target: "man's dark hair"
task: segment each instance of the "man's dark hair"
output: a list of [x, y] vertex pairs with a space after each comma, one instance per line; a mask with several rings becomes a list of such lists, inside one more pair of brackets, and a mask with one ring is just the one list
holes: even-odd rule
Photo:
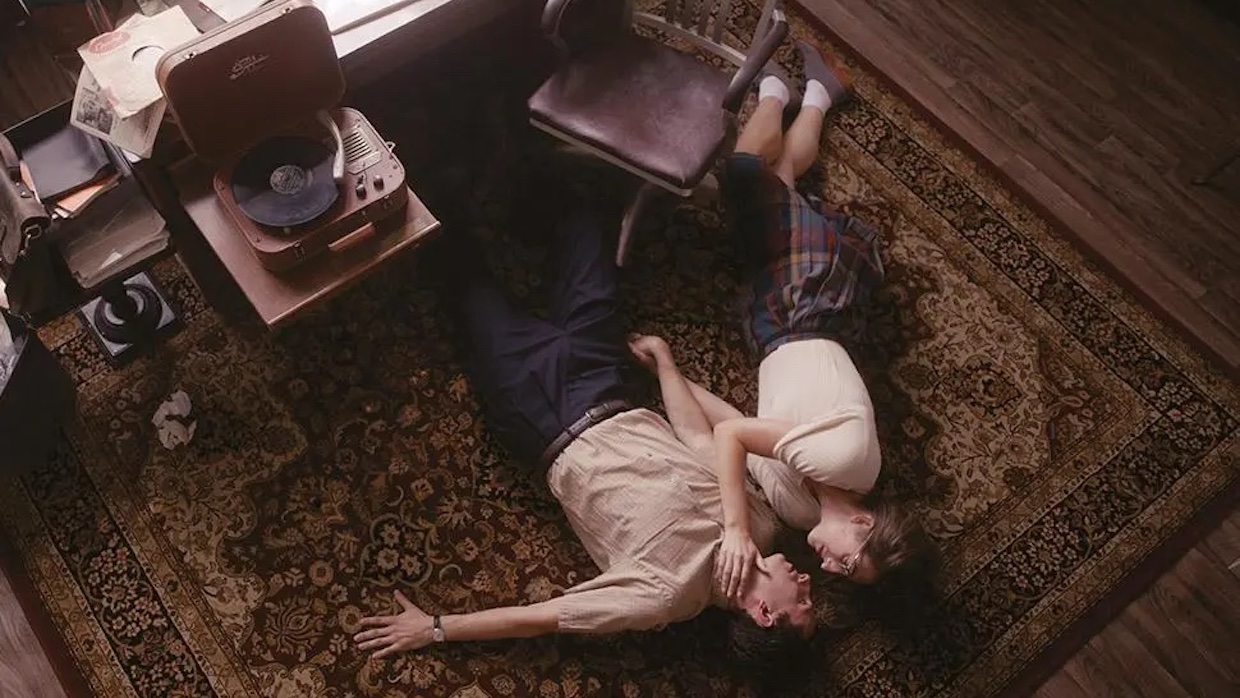
[[738, 669], [748, 677], [766, 684], [775, 683], [788, 679], [800, 672], [808, 662], [811, 647], [802, 629], [793, 624], [787, 616], [780, 616], [771, 627], [762, 627], [749, 614], [742, 611], [735, 614], [728, 629], [728, 643], [729, 651], [739, 664]]

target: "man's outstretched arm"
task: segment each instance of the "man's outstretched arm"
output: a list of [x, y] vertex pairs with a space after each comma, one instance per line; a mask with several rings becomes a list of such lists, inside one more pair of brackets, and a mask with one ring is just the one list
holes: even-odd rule
[[[674, 607], [675, 594], [669, 597], [663, 585], [643, 567], [622, 563], [550, 600], [523, 606], [506, 606], [471, 613], [440, 616], [445, 640], [451, 642], [480, 641], [531, 637], [559, 632], [593, 634], [649, 629], [685, 618], [678, 617]], [[360, 650], [374, 651], [373, 657], [379, 658], [403, 651], [417, 650], [432, 644], [433, 618], [408, 600], [399, 590], [394, 597], [403, 610], [397, 615], [362, 618], [361, 625], [366, 629], [353, 636]]]
[[[471, 613], [440, 616], [445, 638], [452, 641], [477, 641], [532, 637], [557, 632], [560, 597], [532, 605], [499, 607]], [[361, 650], [374, 651], [373, 657], [379, 658], [398, 652], [420, 649], [433, 643], [433, 618], [408, 600], [401, 591], [395, 591], [395, 598], [403, 610], [399, 615], [369, 617], [362, 619], [361, 626], [368, 629], [355, 634], [354, 638]]]

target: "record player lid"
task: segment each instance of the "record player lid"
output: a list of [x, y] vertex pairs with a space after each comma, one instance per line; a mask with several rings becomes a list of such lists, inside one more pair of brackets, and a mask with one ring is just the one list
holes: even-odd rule
[[203, 159], [217, 163], [284, 129], [313, 116], [319, 110], [336, 106], [343, 97], [345, 83], [328, 26], [322, 12], [308, 0], [280, 0], [244, 17], [224, 25], [164, 54], [157, 66], [157, 75], [169, 107], [190, 147]]

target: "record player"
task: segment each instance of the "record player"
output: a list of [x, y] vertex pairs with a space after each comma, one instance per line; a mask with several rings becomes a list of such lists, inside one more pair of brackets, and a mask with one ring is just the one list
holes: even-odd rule
[[308, 0], [280, 0], [164, 54], [157, 66], [157, 75], [170, 109], [191, 149], [215, 168], [214, 190], [218, 200], [260, 264], [273, 272], [288, 271], [319, 255], [341, 252], [376, 235], [375, 223], [403, 209], [407, 202], [404, 168], [385, 141], [361, 112], [338, 105], [346, 88], [328, 26], [321, 11]]

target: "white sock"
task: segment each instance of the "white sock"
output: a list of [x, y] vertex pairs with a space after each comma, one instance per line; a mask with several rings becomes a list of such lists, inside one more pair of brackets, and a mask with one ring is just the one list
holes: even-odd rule
[[790, 93], [788, 87], [777, 77], [773, 75], [768, 75], [760, 82], [758, 95], [759, 101], [768, 97], [775, 97], [783, 106], [788, 104], [790, 97]]
[[819, 107], [824, 113], [830, 109], [832, 102], [831, 98], [825, 86], [819, 80], [809, 80], [806, 85], [805, 92], [802, 99], [802, 107], [809, 106]]

